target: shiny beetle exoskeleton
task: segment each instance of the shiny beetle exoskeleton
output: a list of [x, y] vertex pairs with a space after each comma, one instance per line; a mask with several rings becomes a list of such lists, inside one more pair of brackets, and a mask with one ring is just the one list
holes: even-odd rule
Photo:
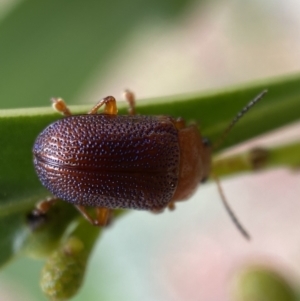
[[[200, 182], [204, 181], [210, 174], [211, 164], [211, 149], [206, 139], [202, 138], [197, 126], [193, 125], [186, 126], [182, 119], [176, 119], [166, 116], [149, 116], [135, 115], [134, 100], [133, 94], [127, 90], [126, 97], [130, 105], [130, 115], [126, 116], [117, 115], [116, 100], [111, 96], [107, 97], [100, 101], [88, 114], [72, 116], [62, 99], [53, 99], [54, 107], [66, 117], [51, 124], [38, 136], [33, 147], [34, 165], [39, 178], [44, 186], [57, 198], [67, 201], [75, 205], [91, 223], [98, 225], [105, 225], [109, 217], [110, 209], [122, 208], [148, 210], [156, 212], [160, 211], [167, 207], [173, 208], [175, 202], [189, 198], [196, 190]], [[85, 209], [85, 207], [97, 207], [97, 218], [93, 219]], [[40, 203], [38, 210], [45, 211], [47, 205]], [[98, 109], [104, 104], [104, 112], [98, 115]]]

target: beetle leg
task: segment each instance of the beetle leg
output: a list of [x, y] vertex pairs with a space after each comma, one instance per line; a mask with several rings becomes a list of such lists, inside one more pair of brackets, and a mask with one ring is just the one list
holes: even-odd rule
[[90, 214], [89, 214], [84, 206], [76, 205], [75, 206], [78, 210], [88, 222], [89, 222], [93, 225], [97, 225], [97, 221], [94, 220]]
[[44, 224], [47, 218], [47, 214], [50, 209], [58, 200], [58, 198], [54, 197], [50, 197], [40, 202], [36, 205], [35, 209], [30, 212], [27, 216], [27, 221], [28, 225], [31, 229], [33, 231], [37, 229]]
[[50, 197], [46, 199], [42, 201], [41, 201], [37, 204], [35, 209], [34, 210], [35, 213], [38, 214], [46, 214], [49, 210], [59, 199], [55, 197]]
[[129, 108], [128, 111], [129, 115], [136, 115], [135, 104], [135, 96], [133, 92], [127, 89], [126, 89], [123, 94], [123, 95], [125, 99], [128, 103], [129, 104]]
[[176, 209], [175, 203], [176, 202], [172, 201], [168, 204], [168, 208], [171, 212], [172, 211]]
[[115, 98], [112, 96], [108, 96], [99, 101], [92, 109], [88, 114], [97, 114], [98, 111], [101, 106], [105, 105], [104, 109], [104, 113], [107, 114], [111, 115], [115, 115], [119, 112], [118, 111]]
[[182, 118], [180, 117], [176, 119], [172, 118], [172, 120], [170, 121], [172, 121], [174, 125], [177, 129], [178, 130], [185, 128], [186, 126], [185, 120]]
[[99, 226], [105, 226], [108, 224], [110, 217], [111, 210], [107, 208], [96, 208], [96, 218], [94, 219], [89, 213], [84, 206], [76, 205], [76, 207], [86, 220], [92, 224], [92, 225]]
[[65, 116], [71, 116], [72, 114], [68, 107], [67, 106], [63, 99], [59, 98], [51, 98], [52, 103], [52, 107], [57, 111]]
[[111, 209], [100, 207], [98, 208], [96, 208], [96, 212], [97, 220], [98, 225], [105, 226], [109, 223], [110, 218], [111, 214]]

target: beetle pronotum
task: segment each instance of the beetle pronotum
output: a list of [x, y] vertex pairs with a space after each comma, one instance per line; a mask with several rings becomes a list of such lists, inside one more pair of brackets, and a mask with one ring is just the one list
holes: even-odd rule
[[[112, 210], [119, 208], [137, 209], [158, 212], [166, 208], [173, 209], [175, 202], [189, 198], [196, 190], [199, 184], [207, 179], [211, 174], [211, 147], [207, 139], [202, 137], [196, 125], [186, 126], [182, 118], [177, 119], [167, 116], [153, 116], [135, 115], [135, 101], [133, 93], [126, 91], [125, 96], [129, 104], [129, 116], [117, 115], [117, 107], [115, 97], [109, 96], [99, 101], [87, 115], [73, 115], [61, 98], [52, 99], [54, 108], [66, 117], [51, 124], [37, 137], [33, 149], [35, 169], [42, 183], [55, 197], [49, 200], [39, 203], [35, 212], [37, 214], [46, 212], [51, 204], [59, 198], [75, 205], [87, 220], [95, 225], [106, 225]], [[237, 121], [256, 103], [262, 98], [267, 91], [263, 91], [240, 111], [230, 124], [214, 147], [222, 143], [228, 133]], [[250, 237], [238, 221], [226, 202], [224, 195], [218, 185], [222, 200], [233, 221], [245, 237]], [[94, 219], [85, 207], [96, 207], [96, 218]], [[98, 109], [104, 105], [104, 112], [98, 115]]]

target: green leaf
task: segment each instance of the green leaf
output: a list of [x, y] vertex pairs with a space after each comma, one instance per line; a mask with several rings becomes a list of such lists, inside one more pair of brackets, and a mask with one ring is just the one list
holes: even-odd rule
[[[268, 81], [264, 82], [210, 93], [190, 96], [179, 96], [146, 101], [138, 101], [137, 111], [141, 114], [164, 114], [184, 117], [188, 122], [195, 121], [200, 123], [203, 134], [213, 141], [220, 135], [237, 112], [249, 101], [264, 89], [268, 88], [269, 92], [262, 101], [245, 116], [235, 128], [222, 146], [224, 148], [244, 141], [250, 138], [299, 119], [300, 115], [300, 75]], [[36, 202], [49, 195], [40, 183], [34, 171], [32, 160], [32, 147], [37, 136], [50, 122], [62, 118], [50, 108], [40, 109], [4, 110], [0, 111], [0, 137], [1, 141], [0, 156], [0, 222], [2, 226], [0, 231], [0, 265], [4, 263], [20, 249], [20, 239], [17, 233], [26, 233], [26, 215], [33, 207]], [[71, 108], [75, 112], [86, 112], [91, 108], [84, 106]], [[119, 113], [125, 113], [124, 105]]]

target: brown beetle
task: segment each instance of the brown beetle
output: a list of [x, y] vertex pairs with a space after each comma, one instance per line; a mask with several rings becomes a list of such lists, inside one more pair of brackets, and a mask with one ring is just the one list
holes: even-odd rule
[[[133, 93], [126, 91], [125, 96], [130, 105], [129, 116], [118, 116], [115, 97], [109, 96], [98, 102], [88, 114], [72, 116], [70, 111], [62, 99], [53, 99], [53, 107], [67, 117], [50, 124], [37, 138], [33, 148], [35, 169], [42, 184], [56, 197], [49, 201], [40, 203], [38, 208], [39, 212], [45, 212], [50, 204], [58, 199], [62, 199], [75, 205], [90, 222], [95, 225], [106, 225], [111, 209], [123, 208], [147, 210], [158, 212], [166, 208], [174, 209], [174, 203], [189, 198], [196, 190], [200, 182], [204, 181], [211, 173], [211, 148], [206, 139], [202, 138], [197, 126], [193, 125], [186, 126], [183, 119], [177, 119], [167, 116], [149, 116], [135, 115], [135, 103]], [[244, 235], [249, 236], [238, 222], [229, 208], [227, 208], [232, 218]], [[246, 111], [264, 95], [265, 91], [244, 108], [241, 115]], [[97, 217], [93, 219], [85, 207], [96, 207]], [[237, 115], [225, 133], [225, 135], [241, 116]], [[97, 113], [99, 108], [104, 105], [104, 111], [101, 115]]]

